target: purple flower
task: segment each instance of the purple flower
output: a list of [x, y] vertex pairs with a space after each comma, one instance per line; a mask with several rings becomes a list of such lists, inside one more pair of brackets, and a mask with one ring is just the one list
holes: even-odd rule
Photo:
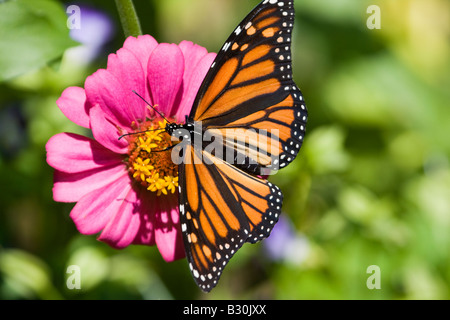
[[67, 12], [69, 21], [79, 20], [70, 30], [70, 37], [82, 45], [69, 49], [70, 61], [73, 62], [78, 61], [84, 64], [88, 64], [100, 54], [104, 45], [110, 41], [114, 35], [115, 31], [113, 21], [106, 13], [86, 6], [79, 6], [74, 4], [75, 11], [70, 11], [70, 5], [69, 3]]
[[296, 265], [300, 265], [307, 258], [310, 248], [309, 242], [306, 237], [297, 233], [294, 229], [290, 221], [283, 215], [281, 215], [279, 220], [273, 229], [270, 236], [263, 244], [265, 250], [270, 258], [275, 261], [286, 262]]

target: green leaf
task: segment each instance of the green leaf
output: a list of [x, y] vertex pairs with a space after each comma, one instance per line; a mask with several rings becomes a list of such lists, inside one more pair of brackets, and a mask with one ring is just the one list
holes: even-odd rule
[[54, 300], [63, 298], [52, 283], [50, 270], [47, 264], [39, 258], [23, 250], [16, 249], [0, 250], [0, 276], [8, 290], [6, 292], [14, 299], [16, 294], [17, 296], [33, 299], [37, 298]]
[[67, 24], [67, 17], [61, 5], [55, 1], [47, 0], [12, 0], [4, 2], [0, 2], [0, 81], [4, 81], [41, 67], [48, 63], [60, 58], [66, 49], [77, 44], [76, 42], [70, 39]]

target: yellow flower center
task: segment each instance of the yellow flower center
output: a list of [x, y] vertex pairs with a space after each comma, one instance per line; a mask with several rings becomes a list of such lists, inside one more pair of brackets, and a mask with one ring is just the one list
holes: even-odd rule
[[156, 192], [157, 196], [171, 194], [175, 193], [178, 186], [178, 168], [171, 159], [171, 149], [166, 149], [172, 146], [171, 136], [164, 130], [167, 123], [166, 120], [157, 119], [152, 121], [147, 121], [141, 124], [136, 130], [137, 133], [128, 136], [129, 142], [129, 156], [127, 162], [130, 174], [134, 180], [151, 192]]

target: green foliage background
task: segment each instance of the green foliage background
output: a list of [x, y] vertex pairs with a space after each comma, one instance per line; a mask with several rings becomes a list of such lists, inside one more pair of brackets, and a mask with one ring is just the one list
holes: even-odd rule
[[[264, 244], [247, 245], [232, 259], [219, 284], [210, 294], [204, 294], [194, 285], [185, 259], [169, 264], [163, 261], [155, 247], [133, 246], [118, 252], [90, 236], [79, 235], [68, 215], [73, 205], [52, 202], [52, 170], [45, 162], [45, 144], [52, 135], [63, 131], [84, 133], [63, 116], [55, 102], [65, 87], [73, 85], [82, 86], [85, 78], [97, 69], [106, 67], [107, 54], [120, 48], [124, 40], [113, 1], [89, 1], [91, 5], [110, 14], [116, 26], [115, 37], [97, 60], [88, 65], [73, 63], [65, 50], [73, 44], [66, 26], [65, 3], [51, 0], [16, 1], [28, 10], [19, 10], [9, 1], [0, 1], [0, 297], [4, 299], [361, 299], [450, 299], [450, 171], [449, 166], [450, 144], [450, 2], [443, 0], [296, 0], [296, 23], [293, 35], [294, 78], [304, 94], [310, 114], [304, 146], [295, 162], [271, 178], [285, 193], [284, 213], [305, 245], [295, 249], [303, 259], [272, 260], [264, 249]], [[160, 43], [190, 40], [216, 52], [237, 24], [259, 1], [253, 0], [137, 0], [136, 6], [144, 32], [153, 35]], [[66, 285], [68, 265], [81, 266], [81, 290], [69, 290]], [[381, 29], [369, 30], [366, 25], [368, 5], [378, 5], [381, 10]], [[381, 289], [369, 290], [366, 285], [370, 265], [379, 265], [381, 272]]]

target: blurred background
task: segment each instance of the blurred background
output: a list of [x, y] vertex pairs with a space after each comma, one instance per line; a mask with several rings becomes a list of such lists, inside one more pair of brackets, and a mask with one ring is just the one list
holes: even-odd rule
[[[167, 264], [155, 247], [132, 246], [118, 252], [91, 236], [80, 236], [69, 216], [73, 204], [55, 203], [52, 199], [52, 170], [45, 161], [45, 144], [52, 135], [61, 132], [86, 133], [63, 116], [55, 102], [65, 88], [72, 85], [83, 86], [85, 78], [99, 68], [106, 68], [107, 55], [122, 47], [124, 38], [114, 1], [105, 1], [7, 0], [0, 3], [0, 298], [5, 299], [450, 299], [450, 90], [450, 2], [443, 0], [295, 0], [296, 20], [293, 35], [293, 64], [295, 81], [303, 92], [310, 113], [304, 145], [296, 161], [270, 178], [284, 191], [283, 219], [275, 226], [272, 236], [257, 245], [246, 244], [230, 262], [217, 287], [209, 294], [202, 293], [195, 285], [185, 259]], [[153, 36], [160, 42], [178, 43], [182, 40], [189, 40], [216, 52], [241, 20], [260, 1], [256, 0], [138, 0], [135, 4], [144, 32]], [[81, 7], [81, 30], [69, 30], [67, 9], [71, 4]], [[66, 284], [70, 265], [79, 265], [81, 272], [81, 289], [69, 289]], [[368, 283], [379, 283], [379, 288], [369, 289]], [[370, 5], [377, 5], [378, 10], [366, 12]]]

